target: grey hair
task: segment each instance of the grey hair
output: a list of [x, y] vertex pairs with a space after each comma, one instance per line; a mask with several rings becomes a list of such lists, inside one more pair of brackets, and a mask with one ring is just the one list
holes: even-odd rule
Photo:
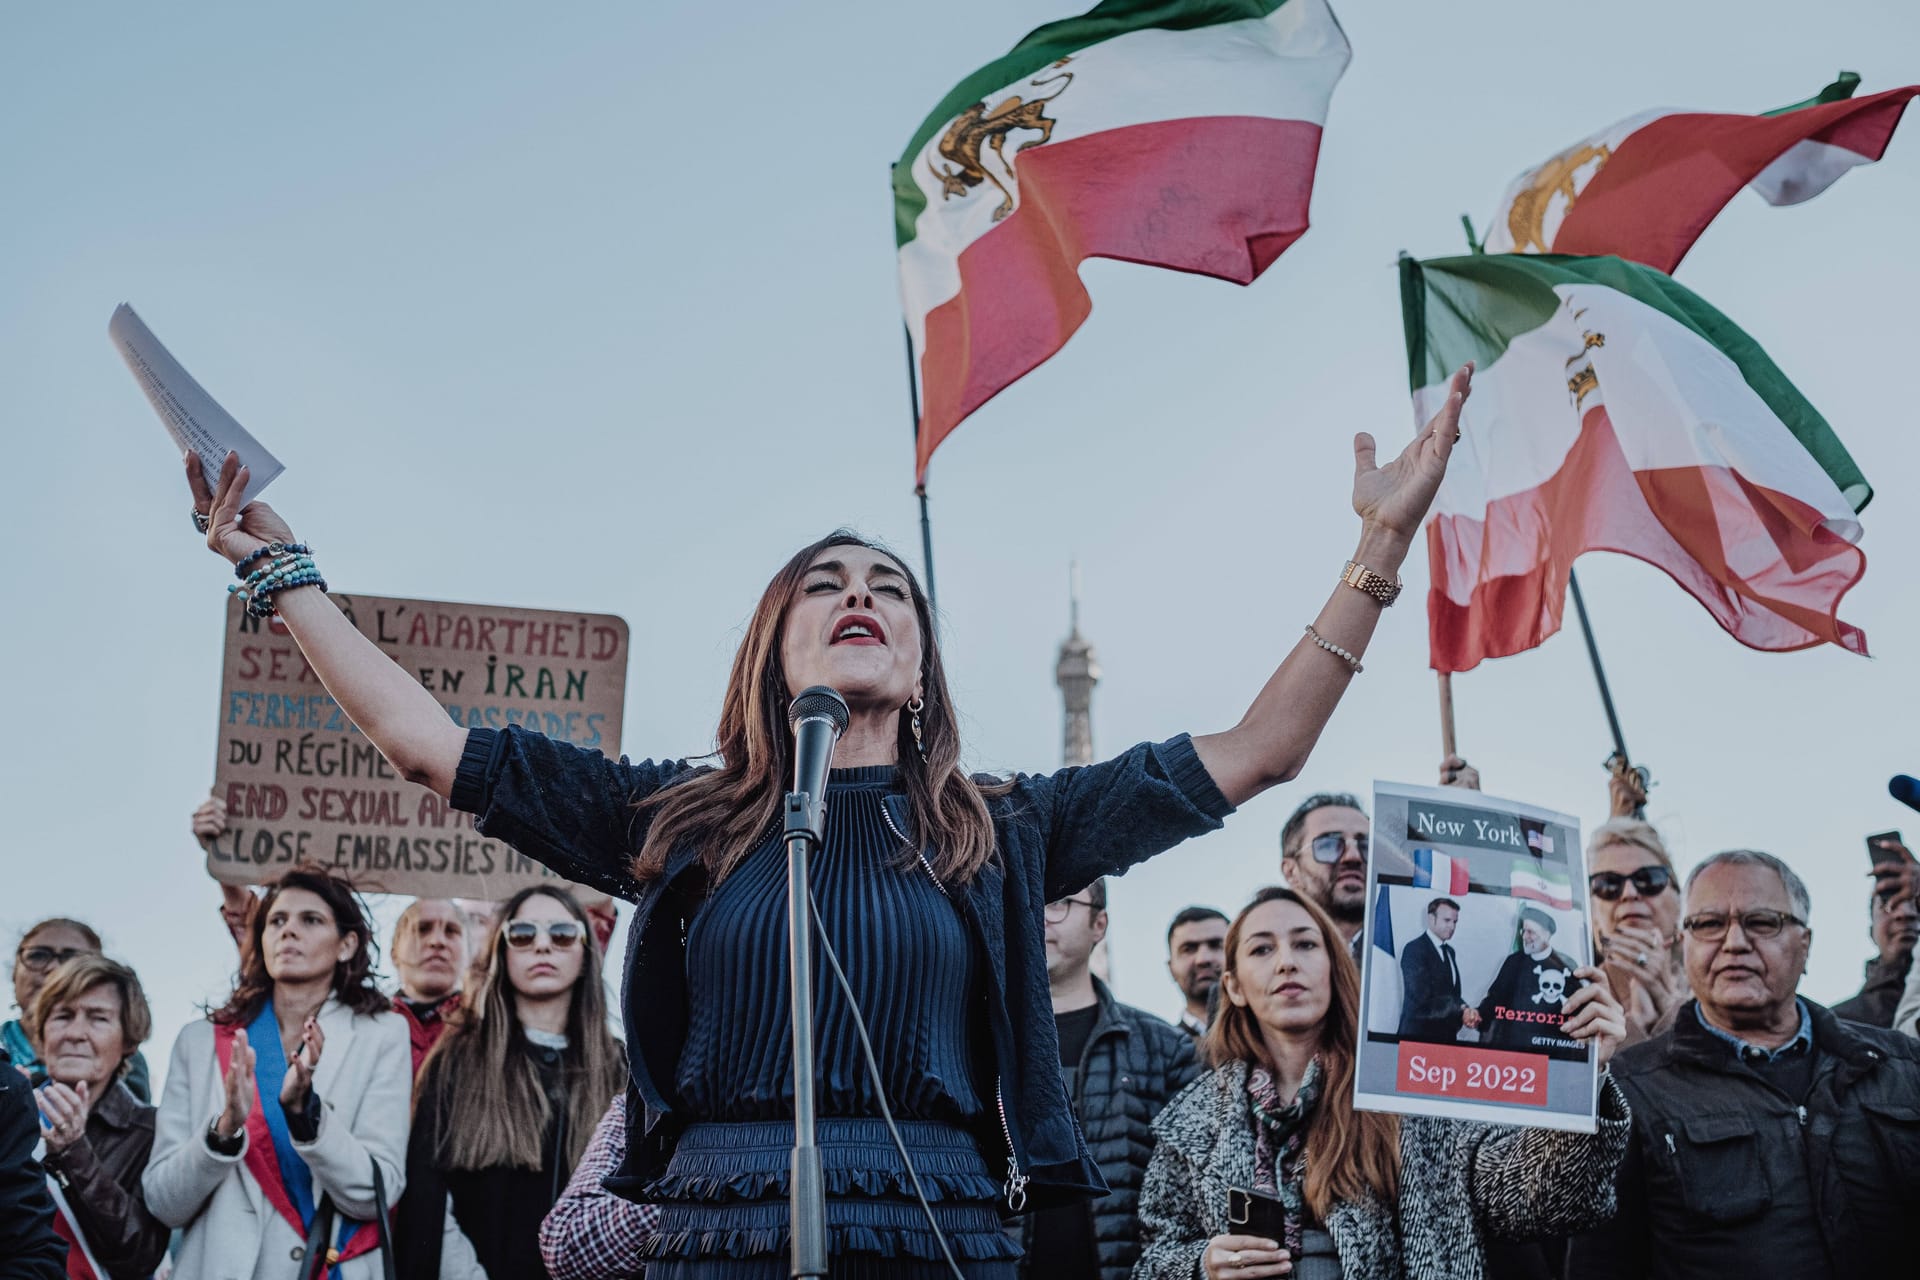
[[1694, 867], [1688, 875], [1686, 883], [1687, 896], [1691, 899], [1694, 882], [1710, 867], [1723, 864], [1765, 867], [1775, 872], [1781, 880], [1796, 914], [1805, 922], [1810, 918], [1810, 896], [1806, 885], [1787, 863], [1771, 854], [1754, 850], [1735, 849], [1720, 852], [1712, 855]]

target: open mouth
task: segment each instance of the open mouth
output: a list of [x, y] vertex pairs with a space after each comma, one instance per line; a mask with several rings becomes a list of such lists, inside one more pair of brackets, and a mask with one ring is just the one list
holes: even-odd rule
[[876, 618], [868, 614], [847, 614], [835, 626], [830, 639], [830, 645], [851, 644], [886, 645], [884, 630]]

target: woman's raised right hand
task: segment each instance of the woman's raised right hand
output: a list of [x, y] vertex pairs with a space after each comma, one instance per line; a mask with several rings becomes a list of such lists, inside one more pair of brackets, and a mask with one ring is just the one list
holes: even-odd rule
[[241, 465], [237, 454], [230, 451], [222, 462], [216, 485], [210, 490], [198, 457], [191, 450], [183, 456], [195, 511], [210, 518], [207, 540], [208, 547], [234, 564], [271, 542], [290, 543], [295, 540], [290, 528], [266, 503], [255, 501], [241, 509], [239, 505], [250, 471]]

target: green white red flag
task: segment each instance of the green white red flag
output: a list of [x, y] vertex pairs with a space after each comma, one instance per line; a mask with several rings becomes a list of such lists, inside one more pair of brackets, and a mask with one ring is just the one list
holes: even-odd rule
[[1865, 636], [1836, 617], [1841, 598], [1865, 571], [1856, 513], [1872, 495], [1865, 478], [1827, 424], [1751, 338], [1710, 305], [1661, 272], [1614, 257], [1487, 254], [1419, 262], [1402, 258], [1402, 289], [1416, 421], [1425, 423], [1444, 401], [1449, 374], [1470, 358], [1478, 364], [1457, 444], [1427, 527], [1431, 577], [1429, 612], [1432, 667], [1450, 673], [1536, 646], [1559, 629], [1571, 563], [1583, 552], [1602, 549], [1636, 557], [1664, 570], [1740, 642], [1760, 650], [1791, 650], [1827, 641], [1864, 655]]
[[1706, 227], [1741, 188], [1749, 186], [1772, 206], [1796, 204], [1817, 196], [1854, 167], [1880, 160], [1908, 102], [1920, 92], [1919, 84], [1852, 99], [1859, 76], [1847, 72], [1813, 99], [1758, 116], [1654, 110], [1624, 119], [1584, 139], [1515, 179], [1505, 192], [1485, 236], [1485, 251], [1619, 256], [1671, 273]]
[[1321, 132], [1331, 94], [1350, 58], [1349, 45], [1325, 0], [1105, 0], [1090, 12], [1036, 29], [1008, 54], [963, 80], [921, 124], [893, 170], [895, 213], [903, 303], [921, 390], [915, 474], [922, 480], [932, 451], [967, 415], [1060, 349], [1092, 308], [1076, 269], [1085, 258], [1105, 257], [1250, 283], [1305, 231]]

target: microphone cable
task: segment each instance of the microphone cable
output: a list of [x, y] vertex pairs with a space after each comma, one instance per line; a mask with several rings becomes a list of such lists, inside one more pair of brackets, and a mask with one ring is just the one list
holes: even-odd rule
[[849, 1007], [881, 1114], [907, 1173], [915, 1195], [945, 1259], [956, 1280], [966, 1280], [965, 1274], [958, 1265], [927, 1198], [886, 1099], [885, 1085], [873, 1051], [864, 1018], [824, 928], [818, 903], [809, 884], [807, 890], [814, 932], [838, 986]]

